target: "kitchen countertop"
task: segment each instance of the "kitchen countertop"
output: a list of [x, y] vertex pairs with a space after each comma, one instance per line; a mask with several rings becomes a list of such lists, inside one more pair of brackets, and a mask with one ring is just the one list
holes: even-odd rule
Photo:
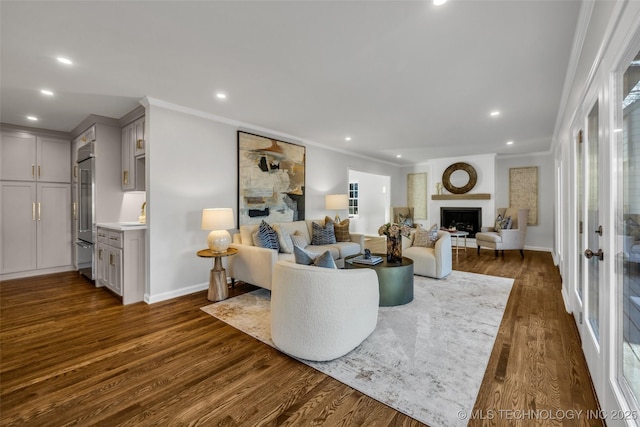
[[136, 222], [118, 222], [116, 223], [97, 223], [97, 227], [105, 228], [118, 231], [137, 230], [147, 230], [147, 224], [140, 223]]

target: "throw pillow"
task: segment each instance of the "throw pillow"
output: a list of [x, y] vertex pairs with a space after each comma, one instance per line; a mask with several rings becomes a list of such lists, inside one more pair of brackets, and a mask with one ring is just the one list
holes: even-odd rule
[[336, 269], [337, 267], [330, 252], [331, 251], [326, 251], [319, 255], [307, 251], [295, 245], [293, 250], [296, 263], [304, 265], [312, 265], [325, 268], [331, 268]]
[[295, 244], [293, 250], [295, 262], [298, 264], [307, 265], [311, 265], [317, 255], [307, 251]]
[[257, 235], [257, 242], [256, 246], [272, 249], [279, 251], [279, 246], [278, 237], [276, 231], [267, 223], [263, 220], [260, 224], [258, 228]]
[[435, 247], [435, 244], [438, 239], [437, 232], [438, 234], [438, 227], [436, 223], [428, 230], [421, 228], [417, 228], [415, 234], [413, 245], [414, 246], [431, 248]]
[[502, 228], [502, 223], [503, 219], [501, 215], [498, 215], [495, 221], [494, 230], [495, 232], [499, 232]]
[[508, 217], [502, 221], [502, 229], [512, 229], [513, 223], [511, 218], [510, 216]]
[[429, 238], [428, 230], [426, 230], [422, 228], [418, 228], [415, 233], [412, 245], [418, 247], [427, 247], [428, 242]]
[[325, 224], [333, 223], [334, 227], [334, 233], [336, 242], [351, 242], [351, 236], [349, 231], [350, 219], [345, 219], [338, 223], [334, 222], [334, 220], [328, 217], [325, 217]]
[[409, 215], [411, 214], [404, 215], [406, 214], [399, 213], [398, 216], [398, 222], [401, 224], [406, 225], [410, 227], [413, 227], [413, 218]]
[[323, 227], [315, 222], [312, 222], [312, 245], [318, 245], [335, 244], [336, 240], [334, 232], [334, 227], [333, 223], [328, 223]]
[[319, 267], [337, 269], [337, 267], [333, 258], [330, 252], [331, 251], [326, 251], [316, 257], [313, 263], [313, 265]]
[[299, 231], [295, 230], [294, 234], [290, 235], [292, 241], [292, 245], [295, 246], [299, 246], [300, 248], [304, 248], [309, 245], [309, 243], [304, 235], [302, 235]]
[[289, 254], [293, 252], [293, 245], [290, 234], [281, 228], [279, 224], [274, 224], [272, 227], [276, 232], [278, 238], [279, 248], [280, 253], [289, 253]]

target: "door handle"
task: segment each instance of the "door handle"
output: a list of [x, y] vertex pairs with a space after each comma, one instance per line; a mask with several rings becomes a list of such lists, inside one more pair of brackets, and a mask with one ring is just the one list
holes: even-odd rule
[[38, 178], [42, 177], [41, 176], [41, 165], [38, 165]]
[[32, 204], [32, 220], [35, 221], [36, 219], [36, 204], [34, 201]]
[[588, 259], [590, 259], [595, 256], [598, 257], [599, 260], [602, 261], [604, 260], [604, 254], [602, 250], [603, 249], [598, 249], [598, 251], [596, 252], [591, 251], [593, 250], [587, 249], [584, 252], [584, 256]]
[[596, 231], [595, 229], [595, 233], [599, 234], [601, 237], [603, 233], [603, 230], [601, 224]]
[[73, 220], [77, 220], [77, 212], [78, 204], [77, 202], [73, 202]]
[[39, 201], [37, 204], [37, 220], [40, 221], [41, 219], [41, 204]]

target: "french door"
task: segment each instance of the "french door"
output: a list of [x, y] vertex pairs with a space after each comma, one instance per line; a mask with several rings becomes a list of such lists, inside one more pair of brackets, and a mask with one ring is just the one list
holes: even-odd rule
[[617, 74], [617, 92], [615, 112], [615, 123], [613, 134], [616, 145], [615, 163], [617, 171], [615, 190], [615, 216], [616, 220], [615, 241], [615, 309], [618, 327], [613, 352], [616, 356], [616, 383], [631, 414], [640, 414], [640, 221], [640, 53], [636, 50]]
[[576, 242], [578, 250], [576, 254], [577, 259], [576, 268], [577, 276], [575, 292], [579, 310], [574, 312], [583, 344], [583, 349], [596, 390], [603, 390], [605, 374], [602, 346], [603, 334], [607, 332], [603, 325], [603, 302], [601, 297], [604, 293], [603, 284], [605, 283], [603, 263], [605, 258], [603, 236], [604, 232], [603, 223], [608, 199], [604, 193], [602, 150], [603, 146], [600, 129], [600, 116], [601, 110], [597, 99], [589, 111], [584, 122], [584, 131], [578, 132], [576, 154], [576, 182], [578, 227]]

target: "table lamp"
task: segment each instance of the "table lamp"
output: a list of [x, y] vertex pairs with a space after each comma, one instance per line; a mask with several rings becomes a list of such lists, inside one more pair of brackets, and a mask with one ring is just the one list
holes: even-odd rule
[[[347, 210], [349, 207], [349, 199], [348, 194], [333, 194], [327, 195], [325, 197], [326, 210], [333, 210], [337, 211], [341, 210]], [[337, 212], [336, 213], [335, 220], [336, 224], [340, 222], [340, 218]]]
[[235, 228], [235, 224], [233, 212], [232, 208], [211, 208], [202, 210], [202, 223], [201, 228], [204, 230], [212, 230], [208, 236], [208, 246], [211, 251], [219, 253], [227, 250], [231, 242], [231, 236], [227, 230]]

